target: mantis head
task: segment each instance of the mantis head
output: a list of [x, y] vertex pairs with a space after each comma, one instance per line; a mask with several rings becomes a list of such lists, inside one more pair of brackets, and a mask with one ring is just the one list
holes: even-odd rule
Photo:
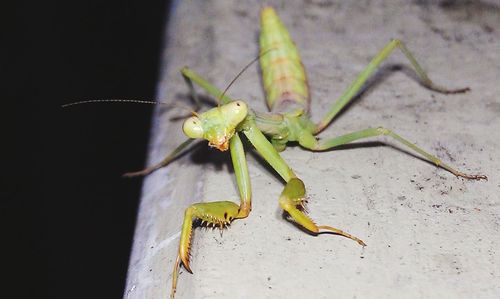
[[186, 135], [191, 138], [202, 138], [208, 140], [209, 146], [214, 147], [222, 151], [226, 151], [229, 147], [229, 141], [234, 134], [236, 128], [246, 117], [248, 112], [248, 108], [245, 102], [237, 100], [221, 106], [213, 108], [205, 112], [186, 119], [183, 125], [183, 130]]

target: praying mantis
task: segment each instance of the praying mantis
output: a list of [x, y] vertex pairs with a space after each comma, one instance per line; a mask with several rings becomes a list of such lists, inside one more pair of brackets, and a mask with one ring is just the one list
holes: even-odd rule
[[377, 54], [365, 69], [334, 104], [319, 123], [313, 123], [309, 117], [310, 98], [305, 71], [300, 60], [298, 52], [284, 26], [273, 9], [265, 6], [261, 13], [261, 32], [260, 41], [261, 53], [273, 49], [260, 57], [263, 81], [270, 113], [253, 112], [245, 102], [232, 100], [192, 70], [185, 68], [181, 71], [195, 97], [193, 83], [220, 99], [223, 104], [203, 113], [198, 113], [184, 121], [183, 130], [189, 138], [158, 164], [136, 173], [129, 173], [128, 176], [144, 175], [167, 165], [195, 139], [206, 139], [211, 146], [223, 151], [230, 151], [241, 201], [239, 205], [229, 201], [195, 203], [186, 209], [181, 234], [178, 256], [173, 269], [171, 297], [175, 295], [179, 269], [183, 265], [190, 273], [189, 254], [194, 219], [199, 219], [203, 225], [215, 226], [222, 229], [234, 220], [247, 217], [251, 210], [251, 189], [244, 149], [240, 136], [244, 134], [256, 150], [285, 181], [285, 186], [279, 198], [279, 205], [288, 214], [292, 220], [314, 235], [322, 231], [331, 231], [351, 239], [364, 246], [364, 241], [338, 229], [328, 226], [315, 224], [303, 211], [305, 188], [303, 183], [280, 156], [278, 152], [284, 150], [288, 142], [296, 142], [304, 148], [314, 151], [326, 150], [361, 139], [382, 135], [388, 136], [424, 157], [438, 166], [457, 176], [469, 179], [486, 179], [485, 175], [471, 175], [458, 171], [391, 130], [383, 128], [371, 128], [329, 139], [319, 140], [314, 136], [320, 133], [351, 100], [360, 90], [368, 78], [394, 49], [399, 48], [410, 62], [425, 87], [440, 93], [454, 93], [467, 92], [467, 88], [449, 89], [436, 85], [431, 81], [410, 52], [400, 40], [392, 40]]

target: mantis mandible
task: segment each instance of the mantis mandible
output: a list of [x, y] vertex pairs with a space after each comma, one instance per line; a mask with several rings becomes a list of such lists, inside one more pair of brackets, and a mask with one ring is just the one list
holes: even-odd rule
[[365, 129], [329, 139], [319, 140], [315, 136], [328, 126], [337, 115], [361, 90], [367, 80], [394, 49], [399, 48], [409, 61], [424, 87], [434, 91], [447, 94], [468, 92], [469, 88], [450, 89], [437, 85], [432, 82], [411, 53], [401, 41], [396, 39], [392, 40], [379, 52], [318, 123], [311, 121], [309, 113], [310, 97], [305, 71], [297, 49], [284, 25], [272, 7], [264, 7], [261, 12], [261, 22], [260, 45], [261, 53], [273, 49], [260, 57], [262, 75], [268, 106], [271, 112], [263, 113], [252, 111], [242, 100], [234, 101], [193, 71], [187, 68], [181, 70], [194, 99], [197, 99], [193, 83], [199, 86], [213, 96], [218, 97], [223, 104], [202, 113], [196, 113], [184, 122], [183, 131], [189, 137], [161, 162], [138, 172], [129, 173], [125, 176], [146, 175], [168, 164], [195, 139], [206, 139], [209, 145], [223, 151], [230, 151], [240, 197], [240, 205], [230, 201], [207, 202], [195, 203], [186, 209], [181, 232], [179, 248], [172, 275], [171, 299], [175, 295], [179, 270], [182, 264], [191, 274], [189, 255], [194, 220], [199, 219], [202, 225], [217, 227], [223, 229], [235, 219], [247, 218], [251, 210], [251, 190], [246, 158], [240, 135], [244, 134], [257, 151], [285, 181], [285, 186], [279, 198], [279, 205], [291, 219], [313, 235], [326, 230], [347, 237], [365, 247], [365, 242], [358, 238], [334, 227], [323, 225], [317, 225], [304, 213], [305, 195], [305, 188], [303, 183], [280, 156], [278, 152], [284, 150], [288, 142], [297, 142], [301, 147], [314, 151], [323, 151], [361, 139], [383, 135], [388, 136], [440, 167], [459, 177], [478, 180], [487, 179], [484, 175], [464, 173], [444, 163], [439, 159], [391, 130], [381, 127]]

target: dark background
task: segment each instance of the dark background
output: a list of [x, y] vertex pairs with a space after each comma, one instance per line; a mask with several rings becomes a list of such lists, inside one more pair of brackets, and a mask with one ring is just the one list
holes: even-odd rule
[[141, 169], [145, 162], [152, 106], [127, 104], [91, 104], [62, 109], [60, 104], [87, 99], [126, 98], [154, 99], [160, 64], [160, 51], [164, 44], [163, 35], [169, 11], [169, 1], [112, 1], [16, 2], [15, 6], [2, 8], [1, 28], [0, 67], [2, 78], [1, 97], [7, 108], [2, 108], [2, 150], [1, 226], [2, 230], [2, 273], [6, 276], [2, 281], [2, 297], [9, 298], [121, 298], [123, 294], [142, 180], [121, 179], [122, 172]]

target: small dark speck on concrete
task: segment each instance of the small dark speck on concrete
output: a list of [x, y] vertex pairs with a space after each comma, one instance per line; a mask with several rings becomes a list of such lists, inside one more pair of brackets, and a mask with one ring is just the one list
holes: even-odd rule
[[248, 16], [248, 14], [246, 10], [241, 10], [237, 9], [233, 11], [240, 17], [244, 18]]
[[485, 23], [482, 27], [483, 30], [487, 33], [492, 33], [494, 30], [494, 28], [486, 24]]
[[357, 175], [352, 175], [351, 178], [356, 179], [362, 178], [360, 177], [362, 176], [355, 174]]
[[267, 276], [267, 281], [270, 281], [271, 279], [270, 275], [268, 278]]

